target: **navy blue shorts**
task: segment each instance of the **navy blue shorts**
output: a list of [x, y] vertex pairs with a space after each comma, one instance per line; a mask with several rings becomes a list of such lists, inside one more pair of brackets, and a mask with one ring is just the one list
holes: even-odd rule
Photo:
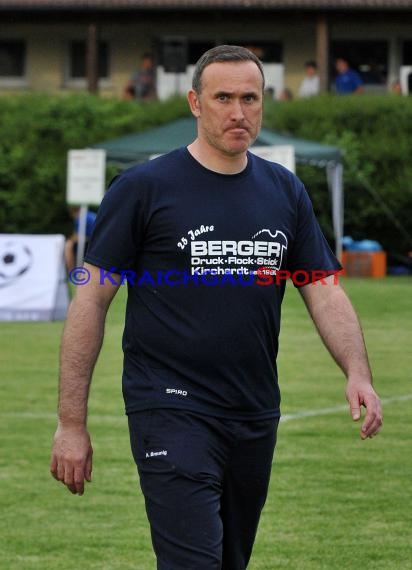
[[259, 421], [238, 421], [222, 419], [179, 410], [156, 409], [129, 414], [129, 425], [132, 451], [137, 466], [149, 521], [158, 570], [245, 570], [250, 559], [261, 512], [266, 499], [279, 419]]

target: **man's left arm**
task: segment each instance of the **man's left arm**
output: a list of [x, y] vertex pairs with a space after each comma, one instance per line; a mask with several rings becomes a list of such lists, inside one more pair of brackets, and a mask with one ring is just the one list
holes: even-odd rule
[[360, 435], [362, 439], [370, 438], [377, 434], [382, 424], [382, 414], [380, 400], [372, 385], [372, 377], [361, 327], [354, 309], [345, 292], [337, 282], [333, 274], [325, 279], [304, 286], [299, 289], [308, 310], [325, 345], [346, 376], [347, 380], [346, 395], [353, 420], [358, 421], [361, 416], [361, 406], [366, 407], [366, 415], [362, 425]]

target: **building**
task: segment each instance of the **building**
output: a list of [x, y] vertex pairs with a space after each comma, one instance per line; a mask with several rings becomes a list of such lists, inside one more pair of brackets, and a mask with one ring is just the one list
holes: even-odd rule
[[56, 92], [83, 90], [119, 97], [130, 73], [138, 67], [141, 54], [147, 51], [154, 52], [157, 65], [159, 96], [163, 98], [175, 92], [184, 92], [188, 86], [193, 64], [204, 50], [220, 43], [234, 43], [249, 46], [260, 56], [265, 65], [268, 85], [278, 94], [285, 86], [296, 92], [303, 75], [303, 64], [308, 59], [317, 59], [323, 91], [331, 89], [334, 57], [344, 54], [361, 71], [369, 90], [385, 91], [394, 78], [401, 78], [403, 90], [407, 92], [408, 76], [412, 69], [412, 0], [94, 0], [0, 0], [0, 93], [27, 91]]

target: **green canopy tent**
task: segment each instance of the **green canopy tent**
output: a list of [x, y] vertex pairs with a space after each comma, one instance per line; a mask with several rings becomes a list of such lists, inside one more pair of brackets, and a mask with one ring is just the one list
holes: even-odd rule
[[[153, 156], [163, 154], [181, 146], [189, 145], [196, 138], [196, 121], [189, 116], [149, 130], [106, 141], [92, 147], [105, 149], [108, 163], [123, 169], [149, 159]], [[332, 215], [335, 243], [335, 250], [337, 257], [341, 259], [343, 230], [343, 177], [342, 154], [339, 148], [279, 134], [269, 129], [262, 128], [253, 146], [289, 145], [294, 147], [296, 163], [311, 164], [318, 167], [326, 169], [327, 178], [332, 204]]]

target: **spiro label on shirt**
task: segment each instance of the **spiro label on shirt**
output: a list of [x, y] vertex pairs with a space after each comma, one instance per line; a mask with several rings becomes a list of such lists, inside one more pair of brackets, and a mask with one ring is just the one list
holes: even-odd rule
[[179, 396], [186, 397], [188, 394], [189, 393], [185, 390], [178, 389], [174, 388], [166, 388], [166, 394], [174, 395]]

